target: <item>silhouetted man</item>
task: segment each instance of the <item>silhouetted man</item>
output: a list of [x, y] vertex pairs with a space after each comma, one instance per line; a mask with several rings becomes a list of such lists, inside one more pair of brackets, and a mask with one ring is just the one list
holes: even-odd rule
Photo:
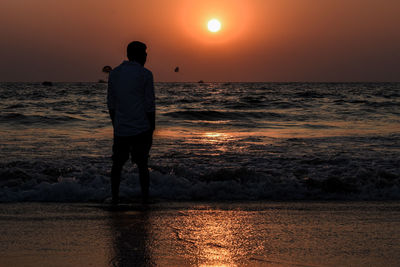
[[130, 61], [125, 61], [110, 73], [108, 86], [107, 103], [114, 130], [113, 156], [112, 157], [113, 162], [111, 174], [111, 182], [112, 200], [113, 204], [118, 204], [121, 172], [124, 164], [131, 154], [132, 163], [136, 163], [138, 167], [142, 196], [143, 200], [146, 202], [149, 194], [149, 180], [148, 161], [149, 153], [152, 143], [152, 138], [155, 127], [155, 98], [152, 72], [143, 67], [147, 59], [146, 44], [137, 41], [129, 43], [127, 50], [127, 56]]

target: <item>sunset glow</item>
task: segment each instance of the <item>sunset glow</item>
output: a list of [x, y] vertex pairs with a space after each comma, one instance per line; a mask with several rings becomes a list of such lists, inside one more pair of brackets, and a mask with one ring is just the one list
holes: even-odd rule
[[[171, 66], [166, 66], [165, 61], [181, 67], [179, 81], [196, 81], [200, 79], [211, 81], [398, 81], [400, 38], [398, 34], [399, 17], [398, 12], [400, 5], [398, 1], [390, 0], [386, 2], [358, 0], [318, 1], [311, 3], [306, 0], [292, 1], [288, 0], [276, 1], [248, 0], [191, 1], [181, 0], [160, 1], [156, 0], [140, 1], [98, 1], [94, 10], [91, 1], [78, 2], [41, 0], [40, 9], [33, 0], [18, 1], [4, 0], [0, 12], [1, 25], [8, 25], [0, 30], [2, 36], [8, 36], [7, 41], [0, 44], [0, 55], [2, 59], [0, 66], [1, 79], [5, 81], [95, 81], [99, 79], [98, 69], [105, 65], [116, 66], [124, 59], [125, 46], [133, 39], [142, 40], [148, 45], [149, 51], [147, 66], [154, 71], [155, 81], [177, 81], [177, 75], [171, 75]], [[34, 68], [29, 64], [20, 64], [21, 61], [34, 63]]]

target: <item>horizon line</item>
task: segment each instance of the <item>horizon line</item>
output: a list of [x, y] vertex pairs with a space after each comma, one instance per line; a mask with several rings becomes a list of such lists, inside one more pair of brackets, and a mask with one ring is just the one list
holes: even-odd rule
[[[400, 79], [399, 81], [205, 81], [201, 80], [201, 82], [199, 81], [154, 81], [154, 83], [208, 83], [400, 83]], [[41, 83], [45, 82], [60, 83], [107, 83], [107, 81], [103, 82], [95, 81], [56, 81], [44, 80], [42, 81], [0, 81], [0, 83]]]

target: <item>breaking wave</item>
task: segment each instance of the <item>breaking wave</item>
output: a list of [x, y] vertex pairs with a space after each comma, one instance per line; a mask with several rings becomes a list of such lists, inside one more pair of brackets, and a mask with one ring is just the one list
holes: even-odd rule
[[[178, 173], [171, 169], [152, 166], [151, 174], [151, 197], [168, 200], [211, 200], [215, 201], [236, 200], [400, 200], [400, 175], [390, 170], [378, 169], [366, 169], [361, 167], [353, 171], [347, 170], [350, 174], [346, 175], [334, 175], [334, 170], [322, 177], [317, 175], [310, 175], [306, 169], [297, 168], [292, 170], [279, 170], [269, 173], [262, 173], [244, 168], [215, 170], [206, 174], [195, 176], [182, 172]], [[77, 164], [66, 167], [66, 163], [58, 162], [50, 163], [42, 161], [25, 162], [21, 161], [2, 163], [0, 171], [0, 202], [102, 202], [110, 196], [109, 164]], [[126, 199], [136, 198], [140, 196], [140, 188], [138, 176], [134, 168], [124, 170], [121, 185], [121, 198]], [[316, 159], [306, 163], [317, 165], [322, 163]]]

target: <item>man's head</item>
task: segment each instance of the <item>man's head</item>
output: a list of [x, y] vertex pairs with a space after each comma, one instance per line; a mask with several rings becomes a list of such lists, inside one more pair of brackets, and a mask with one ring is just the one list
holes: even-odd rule
[[132, 41], [127, 47], [127, 56], [130, 62], [131, 61], [135, 61], [142, 65], [144, 65], [146, 61], [147, 57], [147, 55], [146, 51], [147, 47], [144, 43], [137, 41]]

